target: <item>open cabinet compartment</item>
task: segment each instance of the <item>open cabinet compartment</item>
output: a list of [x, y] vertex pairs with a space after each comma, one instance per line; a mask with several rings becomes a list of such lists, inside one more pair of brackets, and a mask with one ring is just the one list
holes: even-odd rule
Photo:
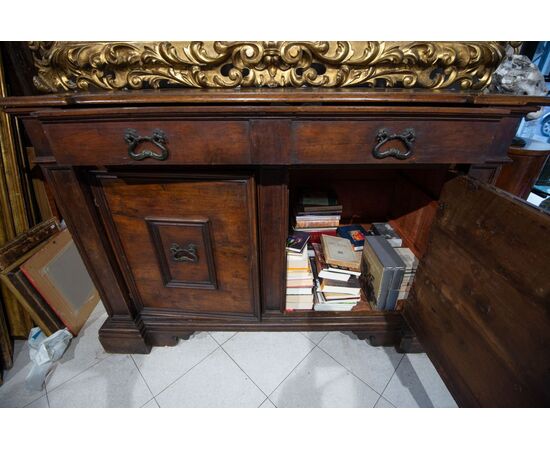
[[[444, 183], [455, 175], [445, 164], [434, 166], [416, 166], [411, 168], [377, 167], [340, 168], [336, 166], [328, 168], [290, 168], [289, 173], [289, 234], [293, 229], [296, 207], [299, 201], [300, 192], [305, 189], [334, 191], [342, 208], [340, 225], [359, 224], [368, 230], [373, 222], [389, 222], [403, 240], [403, 247], [409, 247], [417, 258], [421, 259], [427, 246], [430, 229], [438, 207], [438, 200]], [[367, 303], [362, 301], [351, 311], [345, 314], [391, 314], [396, 311], [374, 311]], [[286, 312], [290, 314], [320, 314], [320, 312], [298, 310]], [[398, 302], [397, 311], [402, 308], [402, 302]], [[338, 312], [331, 312], [327, 314], [342, 314]]]

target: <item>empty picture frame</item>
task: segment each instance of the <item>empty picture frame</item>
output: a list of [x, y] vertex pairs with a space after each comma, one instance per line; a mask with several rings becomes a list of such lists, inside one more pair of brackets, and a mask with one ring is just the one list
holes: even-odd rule
[[45, 246], [20, 266], [21, 270], [25, 276], [71, 332], [76, 336], [99, 301], [99, 295], [86, 269], [68, 230], [64, 230], [47, 242]]
[[59, 233], [61, 229], [55, 217], [39, 224], [11, 241], [0, 249], [0, 282], [13, 294], [16, 299], [30, 315], [34, 323], [40, 327], [44, 333], [48, 336], [60, 329], [65, 328], [64, 324], [57, 316], [50, 306], [34, 288], [20, 270], [20, 266], [44, 246], [50, 238]]

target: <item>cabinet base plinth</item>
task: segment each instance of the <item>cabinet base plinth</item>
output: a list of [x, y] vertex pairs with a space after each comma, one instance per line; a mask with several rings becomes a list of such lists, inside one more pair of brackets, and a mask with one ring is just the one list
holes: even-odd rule
[[145, 354], [150, 353], [152, 345], [146, 341], [143, 332], [143, 323], [137, 323], [129, 317], [117, 318], [108, 318], [99, 330], [99, 340], [106, 352], [111, 353], [119, 353], [126, 354], [130, 353]]

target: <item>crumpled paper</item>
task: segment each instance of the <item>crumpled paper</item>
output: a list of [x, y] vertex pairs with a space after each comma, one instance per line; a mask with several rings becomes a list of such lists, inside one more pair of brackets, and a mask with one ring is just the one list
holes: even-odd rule
[[45, 378], [52, 367], [54, 362], [58, 360], [62, 357], [70, 342], [73, 336], [67, 329], [59, 330], [47, 338], [39, 327], [31, 328], [28, 339], [30, 359], [34, 363], [25, 380], [26, 388], [39, 391], [43, 389]]

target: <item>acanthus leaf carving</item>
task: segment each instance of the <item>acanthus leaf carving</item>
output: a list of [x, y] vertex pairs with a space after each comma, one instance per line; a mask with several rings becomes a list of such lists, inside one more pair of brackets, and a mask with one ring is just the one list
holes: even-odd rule
[[305, 86], [326, 87], [375, 86], [439, 89], [443, 88], [482, 89], [490, 83], [491, 76], [505, 55], [506, 42], [395, 42], [361, 41], [234, 41], [136, 42], [60, 42], [29, 42], [37, 72], [34, 80], [37, 87], [46, 92], [98, 89], [111, 90], [154, 88], [176, 86], [200, 88], [271, 87], [301, 87]]

